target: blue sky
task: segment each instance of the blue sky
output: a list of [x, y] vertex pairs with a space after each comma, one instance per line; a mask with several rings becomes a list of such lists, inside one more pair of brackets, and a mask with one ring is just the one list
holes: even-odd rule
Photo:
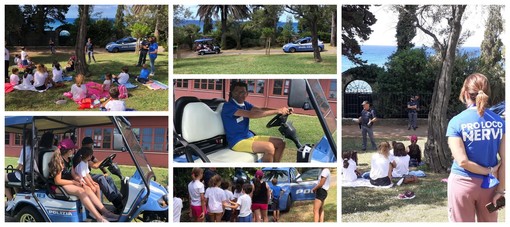
[[[104, 18], [115, 18], [117, 7], [117, 5], [94, 5], [93, 8], [93, 13], [101, 13], [101, 17]], [[71, 5], [67, 14], [66, 13], [66, 18], [77, 18], [78, 16], [78, 5]]]

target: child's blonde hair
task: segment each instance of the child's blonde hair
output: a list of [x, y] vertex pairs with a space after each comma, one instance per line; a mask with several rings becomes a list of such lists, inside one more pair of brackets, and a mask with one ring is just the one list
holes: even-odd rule
[[385, 142], [381, 142], [378, 147], [378, 152], [386, 157], [390, 156], [389, 155], [390, 146], [388, 142], [384, 141]]
[[78, 74], [75, 79], [76, 84], [78, 87], [82, 87], [81, 86], [84, 82], [84, 78], [83, 74]]
[[192, 175], [194, 179], [199, 177], [200, 176], [204, 175], [203, 174], [203, 169], [198, 167], [194, 167], [192, 170]]

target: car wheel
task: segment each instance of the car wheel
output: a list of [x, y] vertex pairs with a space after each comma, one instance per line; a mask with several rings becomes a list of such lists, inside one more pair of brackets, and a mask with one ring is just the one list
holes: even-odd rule
[[284, 211], [287, 212], [289, 211], [292, 205], [292, 198], [290, 194], [289, 194], [287, 198], [286, 207]]
[[221, 51], [217, 49], [216, 51], [215, 49], [215, 54], [219, 54], [220, 52]]
[[115, 53], [119, 52], [119, 49], [117, 48], [113, 48], [112, 52]]
[[203, 51], [199, 52], [199, 55], [204, 55], [205, 53], [206, 52]]
[[38, 211], [34, 207], [30, 206], [27, 206], [20, 210], [21, 211], [17, 214], [17, 218], [18, 222], [43, 222], [45, 221]]
[[289, 51], [291, 53], [293, 53], [297, 50], [294, 48], [290, 48]]

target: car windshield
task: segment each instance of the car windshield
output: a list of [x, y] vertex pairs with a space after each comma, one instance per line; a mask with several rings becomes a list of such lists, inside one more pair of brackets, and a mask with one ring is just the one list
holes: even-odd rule
[[304, 39], [301, 39], [294, 41], [293, 44], [300, 44], [303, 40]]
[[141, 175], [148, 183], [154, 175], [153, 171], [145, 156], [142, 148], [135, 134], [132, 130], [130, 126], [125, 118], [115, 117], [115, 120], [121, 131], [121, 133], [125, 139], [127, 143], [128, 148], [131, 152], [133, 158]]
[[319, 176], [321, 169], [312, 169], [307, 171], [306, 171], [299, 177], [304, 181], [309, 181], [318, 180], [318, 176]]
[[320, 110], [326, 121], [326, 123], [331, 133], [335, 132], [337, 128], [337, 123], [336, 118], [332, 109], [328, 102], [328, 100], [326, 96], [318, 79], [309, 79], [308, 81], [315, 97]]
[[288, 182], [289, 180], [288, 171], [280, 170], [265, 170], [264, 173], [264, 181], [269, 182], [274, 178], [276, 177], [279, 183], [280, 182]]

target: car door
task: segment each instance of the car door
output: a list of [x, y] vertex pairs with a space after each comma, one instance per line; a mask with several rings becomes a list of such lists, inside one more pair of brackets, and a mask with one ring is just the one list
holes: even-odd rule
[[315, 196], [312, 190], [318, 182], [318, 176], [320, 173], [320, 169], [310, 169], [306, 170], [303, 174], [299, 175], [299, 174], [295, 168], [290, 170], [292, 179], [291, 188], [294, 200], [298, 201], [305, 200], [314, 200]]

